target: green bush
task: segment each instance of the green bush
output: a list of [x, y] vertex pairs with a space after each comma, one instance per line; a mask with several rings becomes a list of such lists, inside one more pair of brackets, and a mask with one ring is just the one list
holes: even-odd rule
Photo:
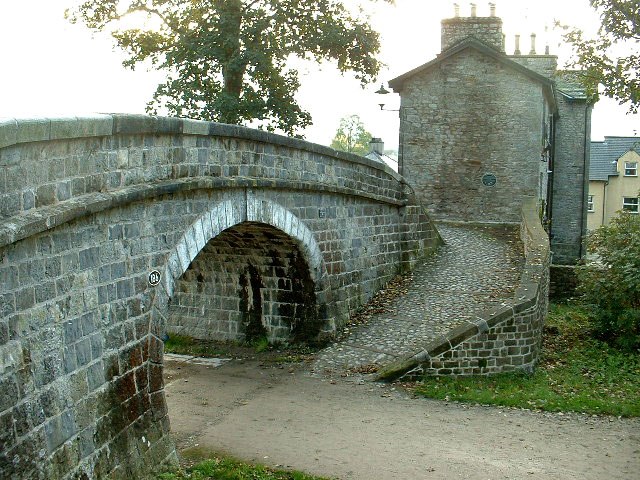
[[585, 304], [589, 309], [593, 319], [595, 335], [624, 350], [640, 350], [640, 216], [621, 211], [619, 216], [613, 219], [608, 226], [602, 226], [588, 236], [588, 252], [594, 255], [592, 260], [578, 269], [579, 291]]

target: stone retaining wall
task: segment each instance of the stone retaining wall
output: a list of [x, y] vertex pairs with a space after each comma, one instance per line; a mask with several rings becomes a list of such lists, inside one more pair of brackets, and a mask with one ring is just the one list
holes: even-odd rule
[[542, 341], [542, 331], [548, 307], [550, 252], [548, 238], [540, 223], [535, 198], [524, 203], [522, 211], [521, 238], [524, 245], [525, 263], [520, 282], [513, 299], [504, 301], [506, 305], [485, 311], [473, 322], [469, 322], [451, 331], [446, 335], [435, 340], [414, 355], [389, 365], [378, 373], [378, 378], [382, 380], [420, 378], [425, 375], [483, 375], [518, 370], [532, 371], [539, 360]]

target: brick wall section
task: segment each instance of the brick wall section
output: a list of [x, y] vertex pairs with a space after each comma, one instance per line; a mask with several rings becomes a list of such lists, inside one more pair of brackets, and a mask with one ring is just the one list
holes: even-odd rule
[[514, 55], [507, 57], [511, 60], [534, 71], [539, 74], [551, 79], [555, 75], [557, 68], [557, 56], [553, 55]]
[[550, 289], [549, 296], [551, 301], [558, 302], [563, 302], [570, 298], [577, 296], [578, 279], [575, 265], [551, 265], [550, 272]]
[[[300, 334], [304, 323], [310, 330], [320, 327], [317, 314], [307, 318], [316, 308], [315, 286], [310, 276], [306, 262], [294, 242], [280, 230], [255, 223], [245, 223], [227, 230], [208, 242], [177, 283], [170, 309], [169, 331], [201, 339], [242, 340], [268, 336], [270, 340], [290, 340], [293, 330]], [[314, 322], [314, 326], [308, 325], [309, 321]]]
[[478, 320], [459, 327], [426, 346], [419, 352], [386, 367], [377, 374], [380, 380], [404, 379], [418, 379], [425, 375], [485, 375], [517, 370], [532, 371], [539, 359], [542, 340], [542, 331], [548, 307], [550, 253], [548, 239], [539, 221], [535, 199], [525, 202], [522, 212], [521, 235], [525, 253], [525, 264], [518, 288], [510, 305], [489, 310], [479, 316]]
[[377, 200], [401, 204], [405, 196], [399, 176], [385, 165], [368, 159], [295, 139], [235, 126], [172, 118], [123, 115], [103, 115], [95, 117], [66, 120], [7, 120], [0, 123], [0, 201], [2, 218], [8, 218], [40, 207], [51, 206], [92, 193], [116, 191], [126, 187], [182, 178], [209, 178], [217, 186], [244, 181], [248, 186], [259, 182], [264, 186], [319, 189], [368, 196]]
[[[546, 184], [546, 166], [540, 159], [543, 143], [542, 127], [548, 112], [541, 84], [473, 48], [468, 48], [441, 61], [438, 66], [410, 77], [402, 83], [400, 129], [400, 172], [411, 180], [419, 202], [426, 206], [432, 216], [451, 220], [519, 223], [522, 198], [539, 195], [540, 174], [544, 176], [542, 185]], [[485, 186], [482, 181], [484, 174], [494, 174], [497, 180], [495, 186]]]
[[585, 131], [589, 135], [591, 118], [592, 105], [583, 100], [571, 100], [558, 94], [558, 118], [556, 124], [555, 158], [553, 168], [553, 222], [551, 226], [551, 247], [553, 254], [553, 264], [575, 264], [585, 252], [584, 237], [586, 235], [587, 215], [586, 205], [588, 192], [588, 173], [590, 150], [590, 135], [585, 136]]
[[[6, 121], [0, 125], [0, 201], [4, 207], [0, 225], [0, 478], [138, 478], [164, 461], [175, 461], [162, 382], [163, 335], [167, 331], [172, 300], [207, 270], [213, 253], [229, 262], [233, 234], [249, 249], [249, 234], [258, 241], [270, 239], [286, 272], [265, 272], [262, 281], [274, 291], [263, 292], [271, 308], [265, 323], [281, 330], [299, 317], [322, 321], [321, 331], [331, 332], [394, 273], [415, 261], [425, 251], [400, 251], [405, 248], [433, 247], [439, 240], [431, 225], [409, 226], [406, 221], [429, 221], [413, 211], [400, 177], [383, 165], [297, 140], [240, 128], [185, 120], [128, 116], [102, 116], [90, 119]], [[306, 293], [316, 299], [315, 312], [297, 312], [303, 300], [289, 297], [287, 279], [305, 278]], [[235, 298], [255, 305], [250, 277]], [[154, 288], [148, 285], [148, 273], [155, 269], [161, 272], [161, 283]], [[267, 267], [268, 259], [263, 250], [256, 266]]]
[[474, 37], [504, 53], [504, 43], [502, 29], [502, 20], [497, 17], [457, 17], [441, 20], [441, 50], [443, 51], [461, 41], [469, 37]]

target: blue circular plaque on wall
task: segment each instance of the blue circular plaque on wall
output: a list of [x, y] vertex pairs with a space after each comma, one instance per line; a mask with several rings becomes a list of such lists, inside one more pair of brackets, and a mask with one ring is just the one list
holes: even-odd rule
[[488, 173], [484, 175], [483, 174], [482, 181], [483, 185], [488, 186], [493, 186], [496, 184], [497, 180], [496, 176], [493, 174]]

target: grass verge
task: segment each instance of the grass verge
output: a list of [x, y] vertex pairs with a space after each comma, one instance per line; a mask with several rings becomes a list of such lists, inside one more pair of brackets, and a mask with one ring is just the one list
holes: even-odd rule
[[296, 471], [290, 471], [274, 469], [263, 465], [255, 465], [239, 461], [229, 457], [224, 457], [216, 456], [187, 468], [160, 474], [157, 478], [163, 480], [205, 480], [209, 479], [222, 480], [328, 480], [327, 478], [310, 475]]
[[226, 350], [221, 348], [218, 344], [208, 341], [195, 339], [191, 337], [178, 335], [170, 335], [168, 339], [165, 341], [164, 348], [166, 353], [170, 353], [203, 357], [214, 357], [227, 354]]
[[300, 363], [310, 360], [320, 346], [311, 346], [302, 344], [269, 343], [268, 339], [264, 337], [248, 342], [244, 342], [201, 340], [186, 336], [171, 334], [165, 342], [165, 352], [170, 353], [200, 357], [225, 357], [242, 358], [251, 357], [258, 354], [264, 363]]
[[575, 305], [551, 305], [544, 332], [542, 359], [534, 374], [516, 372], [482, 377], [426, 377], [416, 389], [416, 393], [427, 397], [446, 400], [554, 411], [570, 411], [591, 414], [603, 414], [630, 417], [640, 416], [640, 355], [636, 353], [625, 353], [612, 348], [606, 344], [592, 338], [588, 315]]

